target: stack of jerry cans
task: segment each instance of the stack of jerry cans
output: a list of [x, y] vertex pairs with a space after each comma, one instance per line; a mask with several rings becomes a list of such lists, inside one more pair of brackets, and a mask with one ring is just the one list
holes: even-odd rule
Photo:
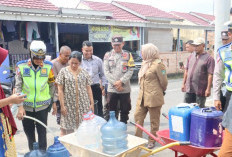
[[190, 141], [192, 145], [203, 147], [220, 147], [222, 143], [222, 137], [223, 133], [222, 122], [223, 112], [219, 111], [218, 111], [213, 107], [209, 108], [204, 108], [192, 111], [191, 118], [190, 137]]
[[171, 108], [169, 111], [169, 128], [170, 138], [175, 140], [182, 141], [189, 141], [190, 133], [191, 114], [192, 111], [196, 109], [199, 109], [199, 106], [196, 104], [191, 104], [183, 103]]

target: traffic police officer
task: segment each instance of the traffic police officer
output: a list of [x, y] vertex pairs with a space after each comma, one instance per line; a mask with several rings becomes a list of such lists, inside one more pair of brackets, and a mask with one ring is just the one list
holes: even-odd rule
[[232, 144], [232, 96], [231, 98], [232, 90], [232, 74], [231, 76], [232, 70], [232, 27], [229, 26], [228, 33], [229, 39], [229, 44], [227, 44], [219, 48], [216, 57], [216, 63], [214, 73], [213, 81], [214, 99], [214, 104], [217, 110], [222, 110], [222, 107], [220, 99], [220, 89], [223, 81], [225, 82], [226, 86], [226, 102], [224, 111], [225, 111], [222, 124], [225, 128], [225, 132], [222, 146], [218, 155], [219, 157], [232, 156], [232, 148], [231, 150]]
[[228, 35], [228, 31], [222, 31], [221, 34], [222, 44], [225, 45], [230, 43], [229, 36]]
[[37, 129], [38, 135], [39, 149], [46, 150], [47, 146], [46, 129], [41, 125], [36, 123], [36, 126], [33, 120], [27, 119], [23, 119], [24, 114], [25, 115], [33, 117], [41, 121], [46, 125], [47, 125], [48, 108], [51, 102], [51, 98], [54, 92], [54, 76], [52, 70], [52, 63], [48, 61], [44, 61], [46, 52], [46, 45], [41, 41], [37, 41], [35, 40], [31, 42], [30, 51], [31, 59], [21, 61], [17, 63], [16, 76], [16, 93], [20, 93], [22, 92], [27, 95], [27, 98], [19, 108], [17, 116], [18, 119], [22, 120], [23, 127], [28, 140], [29, 149], [32, 150], [33, 148], [33, 142], [35, 142], [35, 126]]
[[129, 118], [129, 111], [131, 110], [131, 106], [130, 91], [131, 91], [130, 84], [130, 78], [132, 77], [134, 65], [134, 61], [132, 56], [130, 52], [123, 50], [122, 49], [124, 45], [123, 38], [122, 36], [113, 36], [111, 44], [113, 48], [111, 51], [106, 53], [104, 57], [104, 72], [109, 84], [108, 83], [107, 107], [105, 107], [107, 110], [104, 116], [108, 121], [109, 115], [109, 111], [116, 111], [117, 113], [117, 105], [119, 101], [120, 107], [120, 121], [126, 123]]

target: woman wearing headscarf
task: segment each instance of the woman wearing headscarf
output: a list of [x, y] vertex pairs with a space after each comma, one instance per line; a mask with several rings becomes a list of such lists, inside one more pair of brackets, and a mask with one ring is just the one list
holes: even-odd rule
[[[9, 104], [19, 104], [25, 100], [27, 99], [23, 97], [27, 96], [26, 95], [14, 94], [7, 98], [6, 98], [3, 90], [0, 83], [0, 156], [3, 157], [16, 157], [16, 151], [15, 144], [13, 136], [16, 132], [17, 130], [16, 125], [14, 119], [10, 110]], [[8, 54], [8, 51], [0, 47], [0, 66], [6, 58]]]
[[[156, 136], [156, 131], [160, 130], [159, 129], [160, 121], [160, 112], [161, 108], [164, 103], [164, 92], [166, 89], [168, 84], [166, 70], [164, 65], [161, 61], [159, 55], [158, 48], [154, 45], [150, 43], [149, 43], [142, 46], [141, 54], [143, 59], [143, 62], [140, 70], [138, 75], [139, 83], [140, 88], [136, 106], [136, 111], [134, 115], [135, 122], [140, 125], [143, 126], [144, 120], [147, 114], [148, 111], [150, 115], [150, 117], [151, 133]], [[149, 142], [147, 147], [150, 149], [154, 147], [155, 145], [155, 140], [149, 137]], [[135, 135], [139, 137], [142, 137], [142, 131], [136, 127], [136, 131]]]
[[60, 136], [61, 136], [74, 132], [74, 130], [78, 128], [79, 124], [83, 121], [83, 114], [88, 112], [90, 109], [94, 112], [94, 102], [91, 87], [92, 82], [88, 72], [81, 68], [80, 66], [82, 59], [82, 55], [81, 53], [77, 51], [73, 51], [70, 56], [69, 59], [69, 66], [62, 68], [58, 75], [56, 79], [56, 83], [58, 84], [58, 95], [60, 103], [61, 109], [61, 119], [60, 124], [61, 128], [61, 132]]

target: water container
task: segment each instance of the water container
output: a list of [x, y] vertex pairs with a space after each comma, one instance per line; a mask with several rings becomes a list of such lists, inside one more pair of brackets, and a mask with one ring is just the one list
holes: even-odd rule
[[76, 132], [77, 142], [80, 145], [86, 148], [94, 150], [98, 150], [100, 145], [100, 131], [98, 127], [98, 125], [89, 114], [84, 114], [84, 119], [83, 121], [78, 128]]
[[115, 112], [114, 111], [110, 111], [110, 118], [108, 122], [102, 126], [101, 130], [102, 136], [101, 135], [102, 140], [103, 152], [108, 154], [113, 155], [117, 154], [127, 149], [128, 148], [127, 143], [128, 145], [127, 136], [127, 127], [125, 123], [121, 122], [118, 121], [115, 116]]
[[30, 153], [29, 151], [27, 154], [26, 153], [24, 157], [48, 157], [46, 153], [46, 151], [39, 150], [39, 146], [37, 142], [34, 142], [33, 145], [33, 149]]
[[50, 157], [69, 157], [70, 155], [68, 151], [63, 145], [63, 143], [62, 145], [58, 139], [58, 136], [57, 136], [55, 137], [54, 138], [54, 144], [48, 147], [47, 152], [47, 156]]
[[94, 114], [92, 111], [90, 111], [86, 114], [89, 114], [90, 118], [92, 118], [95, 123], [97, 123], [99, 129], [99, 131], [101, 127], [106, 123], [108, 122], [103, 118]]
[[222, 123], [223, 112], [222, 111], [218, 111], [213, 107], [209, 108], [204, 108], [196, 110], [193, 111], [191, 115], [190, 141], [192, 145], [203, 147], [220, 147], [222, 143], [222, 137], [223, 131], [221, 123]]
[[182, 141], [189, 141], [190, 135], [190, 129], [191, 117], [191, 113], [194, 109], [198, 109], [200, 107], [195, 104], [191, 104], [183, 103], [173, 107], [169, 110], [169, 126], [170, 138], [175, 140]]

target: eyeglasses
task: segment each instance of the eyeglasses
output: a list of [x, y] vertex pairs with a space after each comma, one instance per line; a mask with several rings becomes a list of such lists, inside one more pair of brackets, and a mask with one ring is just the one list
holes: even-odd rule
[[45, 58], [45, 56], [34, 56], [33, 59], [38, 60], [44, 60]]
[[117, 46], [121, 46], [121, 44], [111, 44], [116, 47]]

